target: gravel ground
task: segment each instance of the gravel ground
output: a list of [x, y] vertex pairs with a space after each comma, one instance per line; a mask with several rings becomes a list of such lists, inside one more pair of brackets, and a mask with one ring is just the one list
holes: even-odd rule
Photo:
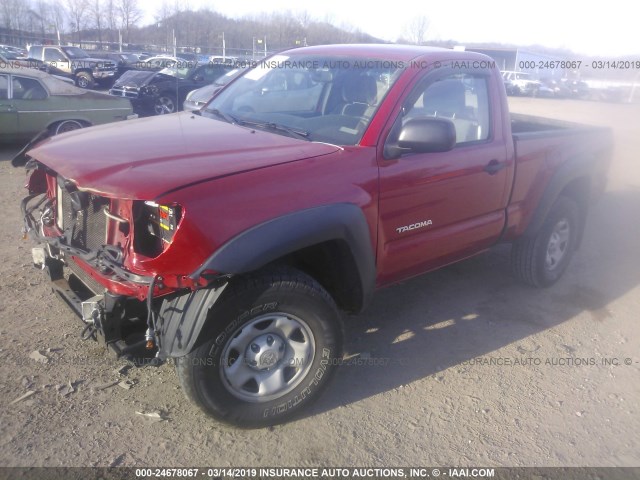
[[[30, 242], [21, 240], [18, 203], [23, 194], [24, 172], [8, 163], [18, 147], [0, 147], [0, 197], [5, 220], [0, 235], [0, 466], [388, 466], [417, 465], [492, 466], [640, 466], [640, 337], [638, 330], [640, 303], [640, 165], [635, 158], [640, 148], [640, 106], [588, 102], [511, 98], [513, 111], [612, 126], [617, 144], [608, 191], [591, 212], [585, 239], [565, 277], [551, 289], [535, 290], [515, 284], [508, 270], [509, 246], [500, 246], [486, 254], [379, 292], [365, 313], [348, 319], [348, 353], [356, 356], [342, 368], [324, 395], [303, 420], [264, 430], [239, 430], [217, 424], [184, 399], [172, 366], [115, 371], [126, 363], [114, 360], [95, 343], [81, 341], [79, 321], [53, 295], [44, 276], [30, 265]], [[136, 413], [160, 413], [160, 420]]]

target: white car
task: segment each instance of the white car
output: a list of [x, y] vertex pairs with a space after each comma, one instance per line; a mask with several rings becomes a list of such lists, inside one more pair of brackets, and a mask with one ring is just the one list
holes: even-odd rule
[[541, 84], [541, 82], [533, 78], [531, 74], [523, 72], [507, 71], [501, 71], [503, 78], [507, 90], [507, 94], [514, 95], [528, 95], [535, 96]]

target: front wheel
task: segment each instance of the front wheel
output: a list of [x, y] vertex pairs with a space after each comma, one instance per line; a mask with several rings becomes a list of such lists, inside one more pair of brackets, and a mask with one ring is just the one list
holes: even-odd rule
[[560, 197], [552, 207], [544, 223], [536, 235], [522, 238], [512, 245], [512, 269], [515, 276], [525, 283], [538, 287], [550, 286], [560, 278], [568, 266], [576, 247], [580, 229], [580, 216], [578, 207], [575, 201], [566, 197]]
[[76, 85], [80, 88], [87, 89], [91, 88], [94, 84], [94, 80], [91, 74], [87, 72], [79, 72], [76, 76]]
[[338, 310], [332, 298], [315, 280], [301, 272], [289, 268], [238, 280], [227, 288], [218, 302], [210, 309], [206, 337], [196, 349], [176, 362], [176, 369], [186, 396], [207, 413], [224, 422], [243, 427], [261, 427], [281, 423], [290, 419], [318, 397], [336, 368], [341, 352], [342, 334]]

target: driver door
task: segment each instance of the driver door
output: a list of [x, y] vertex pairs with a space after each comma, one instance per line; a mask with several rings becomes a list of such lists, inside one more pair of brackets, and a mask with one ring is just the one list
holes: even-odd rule
[[394, 159], [380, 158], [378, 163], [380, 174], [378, 265], [378, 282], [380, 286], [410, 277], [472, 255], [489, 247], [498, 239], [505, 223], [505, 210], [508, 199], [508, 185], [512, 177], [512, 164], [507, 158], [505, 143], [502, 133], [500, 112], [492, 112], [490, 99], [497, 98], [497, 85], [493, 77], [474, 72], [464, 73], [449, 70], [426, 74], [406, 98], [403, 109], [386, 141], [394, 142], [402, 127], [409, 119], [424, 116], [443, 117], [453, 122], [456, 132], [456, 144], [451, 151], [428, 153], [406, 153]]

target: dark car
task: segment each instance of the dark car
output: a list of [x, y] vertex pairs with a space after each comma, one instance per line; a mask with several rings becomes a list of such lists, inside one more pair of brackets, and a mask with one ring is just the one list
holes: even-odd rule
[[109, 91], [111, 95], [129, 98], [134, 108], [134, 112], [143, 115], [149, 114], [154, 115], [173, 113], [180, 109], [188, 93], [193, 90], [212, 83], [235, 67], [231, 65], [211, 63], [200, 65], [195, 65], [190, 62], [181, 62], [157, 72], [132, 70], [124, 73]]
[[571, 98], [583, 99], [589, 96], [590, 92], [588, 84], [586, 82], [579, 80], [565, 79], [561, 81], [565, 86], [568, 91]]
[[140, 61], [137, 55], [127, 52], [95, 52], [94, 55], [97, 58], [102, 58], [110, 60], [116, 64], [117, 71], [114, 80], [123, 75], [126, 71], [139, 69], [139, 65]]
[[557, 98], [567, 98], [571, 96], [571, 92], [565, 83], [559, 80], [558, 80], [552, 78], [542, 79], [536, 93], [538, 97]]
[[27, 56], [27, 50], [22, 48], [8, 45], [0, 45], [0, 50], [2, 50], [10, 52], [14, 54], [18, 57], [23, 58]]

